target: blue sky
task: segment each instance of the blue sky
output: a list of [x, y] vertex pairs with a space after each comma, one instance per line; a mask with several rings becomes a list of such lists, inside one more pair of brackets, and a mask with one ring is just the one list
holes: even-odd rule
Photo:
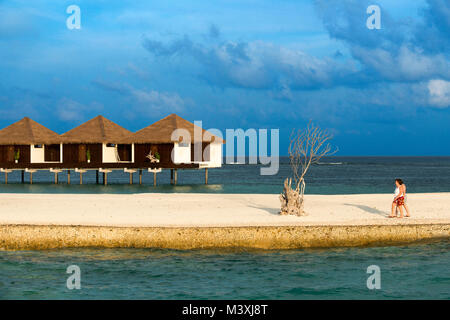
[[[100, 113], [134, 132], [173, 112], [189, 120], [203, 120], [204, 128], [280, 128], [280, 152], [286, 155], [289, 135], [292, 128], [304, 127], [309, 119], [332, 132], [340, 155], [450, 155], [450, 5], [447, 0], [397, 1], [371, 1], [357, 0], [277, 1], [236, 0], [220, 1], [102, 1], [0, 0], [0, 127], [4, 127], [26, 115], [61, 134]], [[366, 9], [371, 3], [381, 6], [381, 30], [369, 30], [366, 26]], [[66, 28], [67, 8], [72, 3], [81, 8], [81, 30], [70, 30]]]

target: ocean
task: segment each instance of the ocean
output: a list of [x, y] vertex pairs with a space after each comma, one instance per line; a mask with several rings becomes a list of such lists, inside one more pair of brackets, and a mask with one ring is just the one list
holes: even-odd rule
[[[165, 170], [157, 175], [157, 186], [153, 187], [153, 173], [144, 172], [143, 184], [139, 185], [138, 174], [134, 174], [134, 185], [129, 185], [129, 174], [122, 171], [115, 171], [108, 175], [108, 186], [95, 184], [95, 172], [91, 171], [83, 175], [83, 185], [79, 185], [79, 176], [72, 171], [71, 178], [71, 185], [67, 185], [67, 173], [61, 173], [59, 179], [61, 184], [53, 184], [54, 174], [47, 171], [40, 171], [33, 174], [33, 185], [28, 184], [29, 175], [25, 172], [25, 184], [20, 183], [20, 172], [16, 171], [8, 176], [8, 186], [3, 183], [3, 174], [0, 174], [0, 193], [151, 193], [155, 192], [170, 193], [174, 192], [181, 193], [253, 193], [276, 194], [281, 192], [284, 179], [291, 175], [288, 157], [281, 157], [278, 174], [265, 176], [260, 175], [261, 164], [225, 164], [222, 168], [210, 169], [208, 176], [208, 185], [204, 184], [204, 170], [178, 170], [178, 186], [170, 185], [170, 170]], [[320, 163], [311, 167], [306, 178], [306, 194], [355, 194], [378, 193], [392, 193], [394, 188], [394, 178], [401, 178], [405, 181], [409, 193], [440, 192], [450, 192], [450, 157], [330, 157], [322, 159]]]
[[[450, 241], [381, 247], [317, 249], [263, 251], [257, 250], [197, 250], [187, 251], [125, 248], [121, 249], [65, 249], [41, 251], [5, 251], [0, 253], [0, 299], [450, 299]], [[66, 272], [68, 265], [77, 265], [80, 269], [80, 289], [67, 289], [66, 282], [69, 276]], [[368, 277], [367, 268], [373, 265], [379, 266], [380, 289], [368, 289], [367, 284]]]
[[[0, 251], [0, 299], [450, 299], [450, 241], [444, 240], [396, 246], [287, 250], [193, 250], [189, 251], [122, 248], [109, 249], [99, 248], [85, 248], [32, 251]], [[34, 185], [21, 184], [18, 172], [9, 176], [9, 185], [0, 184], [0, 193], [134, 193], [157, 192], [256, 193], [276, 194], [281, 191], [284, 178], [291, 174], [287, 158], [281, 158], [279, 174], [272, 176], [259, 176], [260, 165], [226, 165], [222, 168], [209, 171], [209, 185], [203, 185], [204, 173], [200, 171], [178, 171], [178, 186], [169, 185], [169, 171], [158, 174], [158, 186], [153, 188], [153, 178], [148, 172], [144, 177], [144, 185], [128, 185], [129, 174], [115, 172], [108, 177], [109, 186], [96, 185], [94, 172], [84, 176], [84, 186], [77, 185], [77, 175], [72, 174], [72, 185], [66, 185], [64, 174], [60, 178], [61, 184], [53, 185], [53, 174], [41, 172], [33, 176]], [[400, 177], [406, 182], [409, 192], [450, 192], [450, 157], [331, 157], [312, 167], [307, 177], [306, 194], [393, 193], [394, 178]], [[66, 286], [67, 275], [66, 270], [69, 265], [78, 265], [81, 271], [81, 290], [69, 290]], [[380, 266], [381, 289], [369, 290], [366, 283], [368, 277], [367, 268], [372, 265]]]

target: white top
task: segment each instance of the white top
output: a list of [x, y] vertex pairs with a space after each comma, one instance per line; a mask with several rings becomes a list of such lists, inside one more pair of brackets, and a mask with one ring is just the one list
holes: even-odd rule
[[[399, 188], [397, 187], [396, 186], [395, 192], [395, 196], [398, 196], [400, 192]], [[404, 196], [403, 193], [399, 196]]]

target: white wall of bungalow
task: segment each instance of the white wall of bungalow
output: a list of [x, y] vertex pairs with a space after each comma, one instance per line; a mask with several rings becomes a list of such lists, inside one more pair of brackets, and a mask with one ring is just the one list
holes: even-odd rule
[[123, 162], [130, 163], [134, 163], [134, 144], [131, 144], [131, 161], [123, 161], [119, 159], [118, 154], [118, 144], [104, 143], [102, 145], [102, 163], [125, 163]]
[[222, 163], [222, 143], [209, 143], [209, 151], [205, 150], [209, 155], [209, 161], [196, 161], [195, 159], [191, 159], [191, 149], [194, 148], [194, 144], [190, 143], [181, 143], [175, 142], [173, 151], [174, 153], [174, 163], [201, 163], [203, 167], [211, 167], [209, 168], [217, 167], [221, 167]]
[[45, 161], [45, 145], [43, 144], [38, 144], [34, 145], [30, 145], [30, 163], [62, 163], [63, 161], [63, 145], [59, 144], [60, 148], [59, 161]]
[[210, 155], [210, 160], [208, 164], [209, 167], [221, 167], [223, 158], [222, 155], [222, 149], [223, 144], [221, 143], [214, 143], [214, 142], [209, 145], [210, 147], [210, 151], [209, 149]]

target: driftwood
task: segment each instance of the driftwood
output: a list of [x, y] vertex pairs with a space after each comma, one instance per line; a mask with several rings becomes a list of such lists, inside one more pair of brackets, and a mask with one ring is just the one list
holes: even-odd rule
[[[322, 130], [310, 122], [305, 130], [293, 130], [290, 139], [290, 144], [288, 150], [293, 179], [287, 178], [284, 182], [283, 194], [280, 194], [281, 210], [280, 215], [291, 215], [302, 216], [306, 215], [304, 208], [305, 176], [312, 164], [318, 163], [321, 158], [328, 155], [334, 154], [337, 150], [332, 151], [331, 146], [328, 142], [332, 137], [326, 130]], [[292, 187], [292, 181], [294, 184]]]
[[303, 216], [307, 215], [303, 208], [304, 201], [303, 200], [303, 195], [304, 191], [305, 183], [298, 183], [294, 190], [292, 187], [292, 179], [288, 178], [284, 180], [284, 186], [283, 191], [279, 196], [281, 204], [281, 210], [280, 215], [290, 215]]

